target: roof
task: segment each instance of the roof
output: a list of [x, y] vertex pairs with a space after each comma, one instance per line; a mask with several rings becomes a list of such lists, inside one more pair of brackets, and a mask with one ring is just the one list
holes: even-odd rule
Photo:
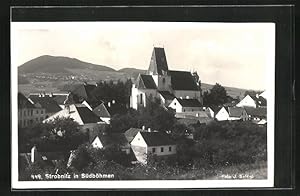
[[124, 133], [110, 133], [112, 134], [105, 135], [101, 134], [96, 136], [96, 137], [94, 138], [99, 137], [100, 140], [103, 145], [103, 146], [107, 146], [116, 144], [124, 147], [130, 147], [130, 145], [127, 139], [126, 138]]
[[96, 85], [89, 84], [83, 83], [85, 84], [78, 85], [77, 88], [76, 88], [71, 92], [74, 94], [85, 99], [92, 99], [93, 95], [92, 96], [92, 92], [96, 87]]
[[174, 145], [175, 143], [166, 133], [158, 132], [140, 132], [145, 141], [148, 146], [155, 146], [170, 145]]
[[126, 112], [126, 107], [124, 105], [116, 103], [112, 104], [112, 102], [110, 102], [110, 106], [108, 106], [109, 104], [109, 102], [105, 102], [107, 103], [102, 103], [93, 109], [93, 111], [97, 116], [102, 117], [111, 117], [116, 114], [122, 114]]
[[176, 97], [168, 91], [158, 91], [162, 97], [166, 100], [172, 100]]
[[168, 66], [166, 57], [165, 53], [164, 48], [156, 47], [154, 47], [151, 58], [149, 67], [147, 73], [150, 74], [155, 74], [164, 75], [164, 73], [168, 73]]
[[131, 128], [127, 130], [124, 134], [128, 142], [131, 142], [138, 132], [143, 131], [142, 129], [136, 128]]
[[185, 124], [187, 126], [200, 123], [198, 119], [186, 118], [180, 118], [182, 119], [178, 119], [178, 122], [182, 124]]
[[46, 109], [46, 113], [55, 113], [61, 110], [61, 108], [58, 104], [53, 98], [54, 97], [44, 96], [46, 97], [41, 97], [33, 95], [30, 95], [29, 98], [33, 103], [34, 101], [34, 104], [38, 103], [42, 106], [41, 107]]
[[187, 107], [200, 107], [202, 106], [200, 102], [198, 101], [200, 100], [194, 99], [181, 99], [177, 98], [178, 102], [182, 105], [180, 106]]
[[171, 76], [171, 85], [173, 90], [192, 90], [194, 91], [199, 90], [199, 89], [191, 73], [190, 72], [180, 71], [169, 71], [169, 72]]
[[252, 116], [263, 117], [267, 117], [267, 108], [265, 107], [260, 107], [256, 108], [250, 107], [244, 107], [244, 110], [245, 108], [247, 114]]
[[19, 110], [21, 108], [36, 108], [22, 93], [18, 93], [18, 106]]
[[244, 108], [240, 107], [230, 107], [226, 108], [229, 114], [229, 116], [234, 117], [241, 117], [243, 113], [245, 110]]
[[261, 106], [267, 106], [267, 101], [264, 97], [260, 96], [257, 97], [255, 94], [255, 96], [251, 95], [248, 95], [255, 101], [256, 105]]
[[205, 111], [192, 111], [188, 112], [180, 112], [175, 114], [176, 117], [179, 118], [184, 118], [188, 116], [191, 116], [201, 118], [209, 118], [208, 113]]
[[137, 88], [155, 89], [157, 88], [155, 83], [151, 75], [147, 75], [141, 74], [138, 76], [137, 83], [136, 81]]
[[76, 104], [76, 108], [84, 124], [89, 123], [96, 123], [101, 121], [101, 119], [95, 114], [85, 106], [83, 106], [80, 104]]

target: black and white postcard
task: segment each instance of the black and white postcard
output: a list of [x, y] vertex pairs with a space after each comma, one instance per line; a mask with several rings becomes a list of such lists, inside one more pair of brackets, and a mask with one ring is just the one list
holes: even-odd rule
[[18, 189], [55, 188], [136, 189], [141, 188], [210, 188], [253, 187], [274, 187], [274, 106], [275, 72], [275, 23], [262, 22], [258, 23], [210, 22], [111, 22], [77, 22], [11, 22], [12, 133], [12, 188]]

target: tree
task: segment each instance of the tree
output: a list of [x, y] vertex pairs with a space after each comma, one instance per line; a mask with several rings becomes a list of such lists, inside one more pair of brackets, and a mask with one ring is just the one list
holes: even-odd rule
[[228, 98], [227, 93], [224, 87], [217, 83], [213, 86], [213, 87], [209, 92], [205, 91], [203, 94], [203, 96], [204, 104], [208, 106], [215, 106], [222, 105], [222, 104], [226, 103]]

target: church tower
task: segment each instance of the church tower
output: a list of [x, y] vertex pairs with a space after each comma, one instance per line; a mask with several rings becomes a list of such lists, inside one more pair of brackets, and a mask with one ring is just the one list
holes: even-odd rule
[[147, 71], [147, 74], [152, 76], [155, 83], [159, 91], [171, 91], [171, 77], [169, 73], [168, 65], [165, 53], [164, 48], [158, 47], [154, 47], [151, 58], [149, 67]]

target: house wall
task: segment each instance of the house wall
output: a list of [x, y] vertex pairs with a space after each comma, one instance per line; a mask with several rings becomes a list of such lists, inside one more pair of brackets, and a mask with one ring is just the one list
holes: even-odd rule
[[96, 137], [92, 143], [93, 144], [91, 144], [93, 148], [97, 148], [102, 149], [103, 147], [103, 145], [100, 140], [99, 137]]
[[202, 108], [200, 107], [182, 107], [182, 112], [191, 112], [198, 111], [202, 111]]
[[182, 107], [176, 98], [174, 98], [174, 100], [170, 103], [169, 107], [174, 109], [176, 112], [177, 113], [183, 112], [182, 111]]
[[[138, 109], [140, 107], [146, 107], [148, 101], [150, 97], [155, 98], [155, 97], [159, 98], [159, 97], [158, 93], [156, 89], [137, 89], [133, 84], [131, 95], [131, 107], [135, 109]], [[142, 104], [140, 101], [142, 95]]]
[[[160, 156], [171, 155], [176, 154], [176, 145], [165, 145], [161, 146], [149, 146], [147, 149], [147, 154], [154, 154], [158, 156]], [[169, 147], [171, 147], [171, 151], [169, 151]], [[163, 148], [163, 152], [161, 152], [161, 148]], [[153, 149], [155, 149], [155, 152], [153, 152]]]
[[24, 108], [20, 109], [19, 107], [18, 112], [18, 123], [19, 127], [23, 128], [33, 124], [42, 122], [46, 117], [46, 112], [44, 108]]
[[256, 104], [254, 100], [248, 95], [242, 99], [236, 106], [239, 107], [244, 107], [244, 106], [248, 107], [252, 107], [256, 108]]
[[229, 120], [229, 115], [225, 108], [223, 106], [220, 111], [215, 115], [215, 118], [219, 121]]

